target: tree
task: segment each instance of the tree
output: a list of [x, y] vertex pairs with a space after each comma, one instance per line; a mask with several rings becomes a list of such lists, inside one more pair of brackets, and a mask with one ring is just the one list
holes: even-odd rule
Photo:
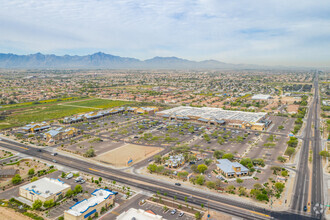
[[269, 199], [267, 194], [259, 193], [261, 194], [257, 194], [256, 199], [260, 201], [267, 201], [268, 203]]
[[293, 148], [297, 147], [298, 143], [298, 139], [295, 137], [290, 137], [290, 139], [287, 143], [289, 147], [295, 147]]
[[214, 158], [219, 159], [223, 156], [223, 152], [218, 150], [216, 150], [215, 152], [214, 150], [213, 157], [216, 157]]
[[243, 158], [242, 160], [241, 158], [240, 164], [242, 164], [242, 165], [247, 167], [250, 163], [253, 167], [252, 160], [249, 158]]
[[237, 178], [236, 181], [239, 185], [240, 184], [244, 182], [245, 181], [239, 178]]
[[203, 175], [198, 175], [196, 178], [196, 183], [199, 185], [203, 185], [205, 181], [205, 179]]
[[156, 171], [157, 167], [157, 165], [155, 164], [149, 164], [151, 165], [147, 165], [149, 166], [147, 167], [150, 172], [151, 173]]
[[239, 191], [240, 194], [238, 195], [242, 196], [246, 195], [246, 188], [244, 187], [239, 187], [238, 191]]
[[202, 202], [201, 206], [202, 210], [204, 208], [204, 204]]
[[288, 175], [288, 171], [287, 170], [283, 170], [281, 173], [281, 174], [283, 177], [287, 177]]
[[67, 177], [66, 176], [65, 172], [62, 172], [61, 177], [63, 178]]
[[34, 175], [35, 171], [32, 167], [28, 172], [29, 177], [30, 176]]
[[207, 183], [206, 181], [206, 186], [210, 189], [214, 189], [216, 186], [215, 182], [209, 181]]
[[104, 213], [106, 210], [106, 208], [104, 207], [102, 207], [100, 213]]
[[77, 185], [76, 185], [74, 189], [74, 193], [78, 194], [79, 193], [83, 191], [83, 189], [81, 185], [79, 184]]
[[276, 184], [275, 182], [275, 189], [279, 192], [281, 193], [285, 187], [284, 183], [277, 182]]
[[319, 154], [320, 156], [325, 157], [330, 157], [330, 153], [328, 151], [324, 150], [322, 151], [320, 151]]
[[33, 182], [39, 179], [37, 178], [39, 177], [33, 177], [31, 180], [31, 182]]
[[190, 167], [193, 172], [198, 173], [199, 172], [196, 165], [194, 164], [192, 165], [190, 166], [192, 167]]
[[254, 188], [257, 189], [261, 189], [262, 187], [262, 185], [258, 183], [256, 183], [255, 185], [254, 183]]
[[53, 207], [54, 206], [54, 202], [53, 199], [51, 199], [46, 201], [45, 201], [43, 205], [46, 209], [49, 208]]
[[102, 182], [102, 177], [99, 177], [99, 182]]
[[164, 166], [160, 166], [162, 165], [156, 167], [156, 171], [157, 173], [161, 173], [164, 169]]
[[21, 176], [18, 174], [17, 174], [11, 179], [13, 180], [11, 180], [14, 185], [19, 184], [22, 180]]
[[198, 165], [197, 169], [199, 173], [204, 173], [208, 168], [205, 164], [201, 164], [199, 165]]
[[201, 217], [201, 213], [200, 212], [196, 212], [195, 214], [195, 218], [198, 219], [202, 218]]
[[204, 161], [206, 166], [208, 166], [214, 161], [211, 159], [205, 159]]
[[160, 164], [162, 160], [162, 157], [159, 155], [155, 155], [154, 157], [155, 163], [156, 163]]
[[285, 128], [283, 127], [285, 126], [282, 125], [278, 126], [279, 131], [280, 130], [283, 130]]
[[36, 200], [32, 205], [32, 209], [35, 210], [39, 210], [42, 206], [43, 205], [41, 200]]
[[73, 190], [69, 189], [66, 193], [66, 197], [70, 198], [74, 193]]
[[294, 154], [295, 152], [295, 148], [291, 147], [288, 147], [285, 152], [286, 155], [290, 156]]
[[208, 134], [205, 134], [204, 136], [204, 140], [208, 142], [211, 140], [211, 139]]
[[91, 148], [87, 150], [85, 154], [86, 157], [94, 157], [95, 156], [95, 152], [93, 148]]
[[233, 154], [229, 153], [227, 153], [223, 155], [222, 158], [223, 159], [233, 160], [234, 157]]
[[287, 159], [282, 156], [278, 156], [277, 159], [278, 161], [284, 163], [286, 160]]

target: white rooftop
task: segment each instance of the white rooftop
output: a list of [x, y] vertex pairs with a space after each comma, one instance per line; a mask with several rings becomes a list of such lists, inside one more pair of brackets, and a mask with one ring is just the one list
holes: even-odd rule
[[270, 95], [258, 94], [257, 94], [253, 96], [252, 99], [259, 100], [264, 100], [269, 99], [272, 97]]
[[50, 178], [49, 178], [46, 177], [28, 184], [20, 187], [20, 188], [25, 189], [29, 191], [45, 198], [47, 198], [52, 195], [60, 192], [65, 189], [70, 188], [70, 185], [66, 184], [62, 181], [58, 179]]
[[131, 208], [127, 211], [122, 213], [118, 216], [117, 216], [116, 220], [131, 220], [133, 219], [138, 220], [166, 220], [166, 219], [159, 215], [156, 215], [149, 212], [145, 211], [141, 209], [137, 209]]
[[213, 121], [216, 120], [237, 120], [252, 123], [258, 122], [260, 119], [267, 115], [267, 113], [260, 112], [256, 113], [252, 112], [234, 111], [219, 109], [221, 108], [203, 107], [201, 108], [197, 107], [183, 106], [179, 106], [181, 107], [177, 107], [159, 112], [157, 113], [172, 116], [177, 116], [198, 117], [209, 120]]
[[83, 214], [88, 211], [90, 207], [93, 207], [97, 205], [107, 199], [108, 199], [108, 197], [114, 194], [114, 193], [109, 190], [103, 189], [97, 189], [92, 193], [90, 194], [93, 196], [88, 199], [85, 199], [79, 202], [78, 202], [74, 205], [68, 210], [66, 212], [70, 214], [75, 216], [79, 216]]

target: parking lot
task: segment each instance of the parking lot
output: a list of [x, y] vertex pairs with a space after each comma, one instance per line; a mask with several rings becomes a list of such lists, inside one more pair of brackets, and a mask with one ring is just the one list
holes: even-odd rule
[[180, 210], [176, 210], [178, 211], [174, 214], [171, 214], [171, 210], [173, 209], [169, 209], [165, 214], [163, 211], [164, 210], [163, 207], [155, 204], [152, 204], [148, 202], [147, 202], [142, 206], [139, 207], [143, 209], [144, 210], [151, 210], [158, 215], [162, 216], [166, 219], [171, 220], [194, 220], [195, 218], [194, 216], [186, 214], [186, 213], [181, 217], [179, 217]]

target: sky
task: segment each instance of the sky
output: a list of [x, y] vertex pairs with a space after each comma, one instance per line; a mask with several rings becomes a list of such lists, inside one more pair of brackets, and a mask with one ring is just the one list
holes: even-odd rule
[[330, 66], [330, 1], [326, 0], [266, 0], [166, 0], [64, 0], [0, 0], [0, 53], [30, 54], [39, 52], [47, 54], [66, 55], [85, 55], [101, 51], [110, 54], [126, 57], [132, 57], [143, 60], [158, 56], [172, 56], [199, 61], [213, 59], [229, 63], [236, 63], [268, 65], [309, 66], [319, 67], [324, 66]]

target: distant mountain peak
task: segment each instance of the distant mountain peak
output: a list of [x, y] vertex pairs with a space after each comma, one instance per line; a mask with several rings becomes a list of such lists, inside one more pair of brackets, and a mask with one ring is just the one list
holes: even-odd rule
[[223, 69], [233, 65], [224, 63], [214, 60], [207, 60], [199, 62], [189, 60], [176, 57], [175, 56], [167, 57], [156, 56], [152, 58], [143, 61], [133, 58], [116, 56], [99, 51], [92, 54], [83, 56], [73, 55], [58, 56], [53, 54], [43, 54], [39, 52], [34, 54], [25, 55], [21, 55], [0, 53], [0, 68], [34, 68], [38, 69], [49, 68], [59, 69], [63, 68], [68, 69], [72, 68], [87, 69], [95, 68], [112, 69], [216, 69], [218, 68]]

